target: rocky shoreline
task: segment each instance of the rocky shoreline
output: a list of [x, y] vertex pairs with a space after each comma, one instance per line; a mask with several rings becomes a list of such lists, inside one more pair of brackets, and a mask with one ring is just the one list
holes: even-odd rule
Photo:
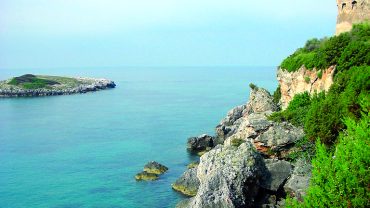
[[248, 103], [237, 107], [231, 110], [215, 129], [215, 136], [203, 135], [189, 138], [187, 147], [191, 152], [206, 151], [200, 158], [199, 165], [193, 166], [184, 173], [172, 186], [176, 191], [192, 197], [178, 203], [177, 207], [190, 207], [194, 208], [209, 207], [283, 207], [286, 195], [301, 199], [309, 184], [311, 166], [304, 161], [299, 160], [295, 161], [290, 160], [287, 155], [295, 150], [293, 144], [304, 137], [303, 129], [294, 126], [288, 123], [278, 123], [268, 120], [268, 116], [273, 112], [279, 110], [279, 106], [273, 102], [273, 98], [268, 91], [262, 88], [255, 87], [251, 89], [250, 98]]
[[78, 83], [74, 86], [67, 86], [62, 84], [53, 86], [49, 88], [29, 89], [24, 89], [20, 87], [7, 84], [8, 81], [1, 81], [0, 90], [0, 98], [19, 97], [34, 97], [45, 96], [66, 95], [84, 93], [102, 90], [106, 89], [115, 88], [116, 85], [113, 81], [106, 79], [86, 78], [80, 77], [75, 78], [67, 78], [69, 79], [73, 79]]

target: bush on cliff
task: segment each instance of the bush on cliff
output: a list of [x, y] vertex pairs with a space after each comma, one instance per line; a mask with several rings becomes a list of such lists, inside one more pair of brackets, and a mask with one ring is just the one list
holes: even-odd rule
[[269, 118], [271, 120], [278, 122], [282, 122], [286, 121], [291, 123], [296, 126], [303, 126], [304, 124], [305, 117], [308, 111], [311, 104], [311, 101], [310, 96], [306, 91], [305, 93], [296, 95], [290, 103], [286, 110], [278, 112], [273, 113]]
[[328, 144], [333, 144], [338, 136], [340, 131], [345, 128], [343, 121], [343, 117], [350, 117], [355, 120], [361, 118], [361, 110], [359, 101], [364, 98], [368, 98], [370, 90], [370, 66], [365, 67], [354, 67], [347, 71], [342, 72], [337, 75], [334, 83], [327, 94], [321, 93], [319, 95], [315, 95], [311, 98], [312, 102], [306, 115], [305, 114], [304, 129], [307, 137], [314, 141], [316, 138], [320, 138], [323, 143]]
[[307, 136], [311, 141], [315, 141], [318, 137], [324, 144], [333, 144], [341, 131], [345, 128], [343, 121], [343, 117], [350, 117], [354, 119], [358, 119], [361, 117], [359, 100], [363, 98], [369, 97], [370, 87], [370, 66], [364, 66], [362, 67], [354, 67], [346, 71], [339, 72], [335, 78], [335, 82], [327, 93], [322, 92], [311, 97], [308, 93], [299, 94], [295, 96], [284, 111], [273, 113], [269, 118], [274, 121], [279, 122], [287, 121], [294, 125], [303, 127]]
[[370, 127], [370, 115], [369, 117], [370, 104], [369, 99], [363, 99], [363, 107], [362, 118], [358, 121], [348, 118], [344, 121], [348, 129], [341, 134], [338, 145], [336, 147], [334, 152], [329, 151], [318, 139], [316, 147], [316, 156], [313, 162], [313, 169], [311, 183], [303, 202], [299, 202], [288, 198], [285, 206], [289, 208], [294, 207], [370, 207], [370, 194], [369, 190], [370, 178]]
[[282, 62], [280, 67], [290, 72], [296, 71], [303, 65], [309, 69], [325, 69], [333, 65], [337, 65], [337, 71], [347, 70], [351, 67], [356, 66], [370, 65], [370, 59], [369, 55], [370, 45], [369, 38], [370, 40], [370, 23], [361, 23], [363, 24], [354, 25], [353, 30], [347, 33], [343, 33], [338, 36], [335, 36], [328, 39], [326, 38], [320, 40], [316, 39], [309, 40], [303, 48], [300, 48]]

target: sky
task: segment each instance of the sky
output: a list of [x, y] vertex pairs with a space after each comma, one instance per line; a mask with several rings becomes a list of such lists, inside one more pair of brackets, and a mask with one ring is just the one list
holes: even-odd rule
[[334, 35], [335, 29], [337, 9], [335, 0], [197, 0], [0, 0], [0, 68], [37, 68], [123, 66], [277, 66], [287, 56], [303, 45], [307, 39]]

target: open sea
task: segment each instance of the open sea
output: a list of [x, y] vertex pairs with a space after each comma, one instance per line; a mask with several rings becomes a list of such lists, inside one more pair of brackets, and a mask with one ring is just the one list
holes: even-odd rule
[[[45, 69], [24, 69], [10, 70], [0, 69], [0, 80], [29, 73], [35, 74], [105, 78], [113, 80], [118, 86], [114, 89], [77, 95], [32, 98], [0, 98], [0, 208], [148, 208], [158, 208], [173, 207], [183, 196], [172, 190], [171, 185], [186, 169], [186, 165], [198, 158], [186, 152], [186, 142], [188, 137], [206, 133], [214, 135], [214, 128], [230, 109], [247, 101], [249, 94], [249, 83], [252, 82], [273, 92], [277, 85], [275, 67], [116, 67], [97, 68]], [[153, 182], [135, 182], [134, 175], [140, 171], [147, 162], [154, 160], [169, 167], [169, 171]]]

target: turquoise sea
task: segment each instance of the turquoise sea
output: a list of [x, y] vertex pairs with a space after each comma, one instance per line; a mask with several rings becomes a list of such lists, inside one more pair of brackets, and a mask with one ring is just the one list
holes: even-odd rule
[[[30, 98], [0, 99], [0, 208], [77, 208], [81, 207], [112, 208], [144, 208], [149, 207], [153, 208], [172, 207], [183, 197], [171, 189], [171, 185], [186, 168], [187, 163], [197, 159], [186, 152], [186, 139], [204, 133], [214, 134], [214, 128], [232, 107], [245, 103], [248, 98], [250, 81], [273, 92], [277, 85], [275, 67], [121, 67], [113, 68], [102, 68], [54, 69], [28, 69], [8, 70], [0, 69], [0, 80], [27, 73], [70, 76], [102, 77], [114, 80], [118, 86], [114, 89], [78, 95]], [[169, 172], [161, 176], [159, 180], [154, 182], [135, 182], [134, 175], [141, 170], [147, 161], [156, 160], [169, 167]]]

